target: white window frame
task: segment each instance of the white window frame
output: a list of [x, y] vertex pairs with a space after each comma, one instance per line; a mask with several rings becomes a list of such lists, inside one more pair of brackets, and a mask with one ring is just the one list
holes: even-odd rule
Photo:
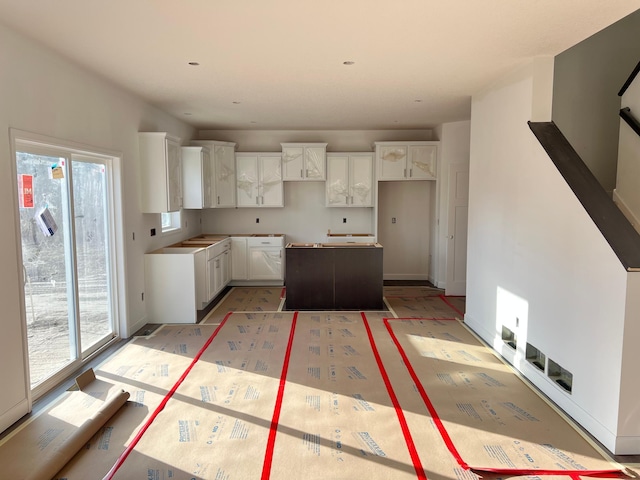
[[176, 212], [161, 213], [161, 230], [163, 234], [179, 232], [182, 228], [181, 222], [182, 220], [182, 211], [180, 210]]

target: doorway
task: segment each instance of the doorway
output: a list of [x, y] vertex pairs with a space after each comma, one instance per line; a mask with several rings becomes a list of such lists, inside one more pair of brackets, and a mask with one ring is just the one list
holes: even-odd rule
[[116, 337], [116, 296], [114, 268], [112, 158], [95, 154], [79, 153], [62, 148], [16, 139], [15, 143], [24, 302], [28, 350], [30, 384], [33, 398], [37, 398], [62, 379], [69, 371], [78, 367], [80, 362]]

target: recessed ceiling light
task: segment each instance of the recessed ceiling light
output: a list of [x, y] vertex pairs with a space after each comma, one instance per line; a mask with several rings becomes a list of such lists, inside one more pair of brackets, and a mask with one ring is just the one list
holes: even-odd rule
[[186, 116], [190, 116], [193, 114], [190, 112], [185, 112], [184, 115]]
[[344, 60], [343, 65], [351, 66], [349, 65], [353, 65], [356, 63], [353, 61], [345, 61]]
[[241, 102], [239, 101], [234, 101], [231, 103], [238, 105], [236, 104], [241, 104]]
[[413, 101], [416, 103], [420, 103], [423, 101], [421, 99], [417, 99]]
[[249, 123], [253, 124], [257, 124], [258, 122], [256, 121], [252, 121]]
[[189, 65], [193, 66], [197, 66], [201, 65], [197, 62], [193, 61], [192, 62], [188, 62]]

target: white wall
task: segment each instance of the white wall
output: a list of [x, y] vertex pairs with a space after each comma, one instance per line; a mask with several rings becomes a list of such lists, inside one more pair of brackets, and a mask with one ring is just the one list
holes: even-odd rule
[[[122, 263], [127, 266], [122, 275], [126, 280], [126, 298], [122, 298], [121, 334], [128, 337], [134, 326], [144, 321], [145, 308], [140, 295], [144, 290], [143, 253], [168, 239], [157, 237], [152, 240], [149, 236], [150, 227], [160, 229], [159, 215], [141, 215], [139, 208], [137, 134], [138, 130], [153, 130], [168, 131], [187, 140], [194, 134], [193, 130], [181, 122], [142, 102], [132, 95], [116, 87], [0, 25], [0, 132], [0, 160], [5, 174], [0, 176], [0, 214], [7, 227], [0, 230], [0, 262], [3, 266], [3, 273], [0, 277], [0, 303], [4, 309], [1, 321], [3, 334], [0, 338], [0, 365], [16, 365], [21, 355], [18, 351], [22, 343], [22, 333], [20, 277], [18, 264], [19, 240], [13, 227], [16, 218], [14, 180], [9, 173], [14, 160], [10, 154], [9, 129], [13, 128], [121, 153], [123, 204], [123, 239], [126, 257]], [[10, 409], [17, 398], [24, 396], [23, 373], [19, 368], [3, 368], [0, 377], [4, 392], [0, 397], [0, 416]], [[191, 223], [199, 231], [197, 216]], [[135, 231], [136, 241], [131, 240]]]
[[[618, 432], [623, 336], [625, 329], [627, 273], [526, 125], [534, 110], [533, 100], [537, 81], [548, 83], [548, 78], [537, 79], [534, 74], [551, 70], [535, 68], [533, 60], [483, 93], [474, 96], [472, 101], [467, 298], [466, 322], [536, 384], [540, 388], [611, 450], [615, 451]], [[524, 349], [528, 341], [554, 361], [573, 373], [573, 392], [569, 395], [524, 360]], [[518, 349], [516, 354], [500, 340], [502, 325], [517, 333]], [[637, 438], [640, 433], [640, 425], [636, 422], [626, 433]]]
[[[429, 277], [431, 233], [437, 228], [432, 215], [435, 196], [436, 182], [432, 181], [381, 181], [378, 186], [378, 240], [384, 246], [383, 267], [384, 279], [389, 280], [427, 280]], [[396, 218], [396, 223], [392, 223], [392, 218]]]
[[553, 119], [565, 136], [570, 142], [605, 189], [610, 192], [615, 188], [618, 139], [618, 114], [620, 107], [620, 99], [617, 94], [640, 59], [640, 42], [638, 36], [640, 29], [640, 9], [557, 56], [555, 61]]

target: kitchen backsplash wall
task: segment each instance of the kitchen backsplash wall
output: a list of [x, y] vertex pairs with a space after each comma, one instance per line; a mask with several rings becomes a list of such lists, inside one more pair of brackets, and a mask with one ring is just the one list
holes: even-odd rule
[[234, 234], [247, 233], [286, 233], [286, 242], [323, 242], [329, 229], [333, 233], [373, 233], [374, 227], [373, 208], [326, 208], [325, 203], [325, 182], [284, 182], [284, 208], [252, 208], [210, 209], [202, 211], [202, 232]]

